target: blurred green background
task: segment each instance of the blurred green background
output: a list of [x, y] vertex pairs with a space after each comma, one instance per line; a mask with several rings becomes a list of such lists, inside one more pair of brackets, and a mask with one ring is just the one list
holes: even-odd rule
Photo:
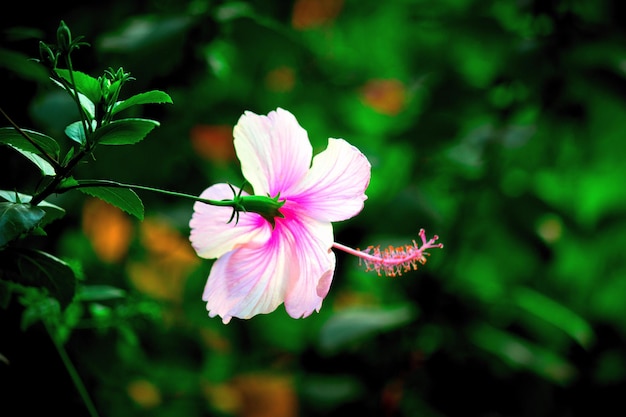
[[[104, 301], [77, 300], [58, 319], [58, 331], [101, 416], [242, 416], [247, 417], [342, 416], [352, 413], [368, 416], [483, 417], [599, 416], [624, 412], [626, 365], [626, 217], [625, 168], [626, 60], [625, 4], [619, 1], [369, 0], [220, 1], [114, 0], [96, 3], [73, 2], [17, 3], [0, 15], [0, 106], [19, 124], [62, 139], [70, 101], [24, 60], [38, 56], [38, 40], [53, 42], [60, 19], [92, 45], [75, 53], [75, 68], [95, 76], [121, 66], [135, 77], [126, 94], [159, 88], [171, 95], [174, 105], [144, 106], [137, 115], [158, 119], [162, 124], [138, 145], [98, 149], [96, 160], [78, 168], [77, 177], [112, 179], [198, 195], [212, 183], [243, 181], [232, 147], [232, 127], [245, 109], [264, 114], [280, 106], [291, 111], [308, 132], [316, 152], [325, 149], [327, 137], [343, 137], [363, 151], [372, 162], [372, 177], [365, 208], [359, 216], [335, 225], [336, 241], [356, 247], [409, 243], [422, 227], [445, 243], [420, 270], [391, 279], [364, 272], [357, 261], [339, 253], [334, 283], [320, 313], [299, 321], [289, 318], [282, 307], [272, 314], [226, 325], [207, 316], [201, 296], [212, 261], [197, 259], [188, 242], [191, 202], [142, 192], [147, 218], [141, 222], [98, 200], [72, 193], [50, 200], [68, 210], [36, 243], [82, 270], [81, 285], [107, 285], [122, 290]], [[0, 312], [0, 415], [33, 415], [40, 412], [87, 416], [86, 408], [45, 329], [37, 322], [23, 330], [24, 306], [16, 300]], [[35, 169], [8, 148], [0, 149], [0, 189], [34, 190]]]

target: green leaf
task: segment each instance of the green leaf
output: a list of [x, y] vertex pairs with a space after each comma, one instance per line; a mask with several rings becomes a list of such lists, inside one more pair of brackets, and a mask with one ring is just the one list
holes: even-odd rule
[[124, 290], [114, 287], [105, 285], [92, 285], [88, 286], [81, 286], [77, 292], [77, 299], [83, 301], [100, 301], [121, 298], [125, 297], [126, 293]]
[[36, 227], [45, 215], [45, 213], [41, 208], [25, 203], [3, 202], [0, 205], [0, 247], [3, 247], [13, 240]]
[[35, 82], [40, 82], [44, 81], [48, 78], [48, 74], [44, 67], [38, 63], [32, 60], [29, 56], [2, 48], [0, 48], [0, 66], [9, 70], [17, 74], [23, 78]]
[[[4, 144], [12, 146], [20, 150], [36, 154], [41, 154], [41, 152], [16, 129], [12, 127], [0, 128], [0, 144]], [[26, 129], [21, 129], [50, 156], [56, 158], [59, 156], [60, 148], [56, 140], [48, 136], [38, 132]]]
[[53, 176], [57, 173], [54, 168], [47, 160], [40, 156], [35, 153], [19, 149], [11, 145], [8, 145], [17, 151], [29, 160], [38, 167], [41, 172], [44, 176]]
[[91, 100], [81, 93], [79, 93], [79, 101], [83, 109], [84, 109], [86, 113], [88, 118], [93, 121], [93, 120], [95, 116], [95, 104]]
[[116, 145], [133, 144], [141, 141], [153, 129], [159, 125], [159, 122], [147, 119], [129, 118], [114, 121], [96, 130], [94, 134], [94, 139], [95, 143], [109, 145]]
[[8, 308], [12, 298], [14, 284], [10, 283], [7, 281], [0, 280], [0, 308], [4, 309]]
[[72, 140], [78, 143], [83, 147], [86, 143], [87, 139], [86, 138], [84, 127], [82, 121], [77, 121], [65, 127], [65, 134]]
[[105, 187], [82, 187], [78, 189], [84, 193], [101, 199], [106, 202], [119, 208], [141, 220], [144, 218], [144, 207], [142, 201], [133, 190], [127, 188]]
[[[93, 101], [85, 95], [79, 91], [78, 95], [81, 106], [86, 113], [90, 120], [93, 120], [95, 116], [95, 105]], [[52, 81], [60, 87], [67, 91], [68, 91], [65, 85], [58, 81], [53, 79]], [[73, 98], [74, 94], [74, 89], [68, 92]]]
[[[98, 103], [101, 98], [101, 93], [100, 82], [95, 78], [87, 74], [77, 71], [73, 71], [73, 77], [75, 85], [78, 91], [88, 98], [93, 103]], [[57, 74], [71, 84], [72, 82], [69, 71], [65, 69], [56, 69]]]
[[56, 330], [60, 329], [57, 327], [61, 314], [61, 305], [57, 299], [47, 296], [44, 291], [38, 294], [30, 294], [26, 297], [22, 297], [21, 301], [25, 306], [21, 321], [21, 330], [24, 331], [37, 322], [54, 323], [53, 328]]
[[74, 273], [67, 263], [47, 253], [41, 251], [23, 248], [9, 248], [0, 252], [0, 279], [17, 283], [23, 286], [43, 288], [47, 290], [50, 296], [57, 299], [63, 309], [72, 301], [75, 293], [76, 281]]
[[[50, 203], [44, 200], [35, 207], [42, 209], [45, 213], [44, 218], [39, 222], [38, 227], [43, 227], [53, 221], [63, 217], [65, 214], [65, 209]], [[29, 203], [33, 196], [6, 190], [0, 190], [0, 198], [13, 203]]]
[[[331, 409], [351, 401], [356, 401], [365, 394], [365, 383], [359, 379], [357, 375], [329, 375], [321, 373], [317, 374], [313, 373], [307, 373], [306, 377], [301, 380], [299, 386], [300, 386], [303, 398], [316, 404], [316, 408], [329, 411], [328, 414], [332, 415]], [[430, 414], [429, 417], [434, 417]]]
[[60, 183], [57, 189], [60, 190], [66, 190], [70, 188], [76, 188], [76, 186], [80, 184], [77, 180], [70, 176], [71, 177], [64, 178]]
[[63, 166], [67, 165], [74, 155], [74, 147], [70, 147], [68, 151], [64, 157], [61, 165]]
[[153, 90], [135, 95], [127, 99], [122, 101], [118, 101], [113, 107], [112, 114], [114, 115], [130, 107], [135, 105], [146, 104], [154, 104], [173, 103], [171, 97], [166, 93], [162, 91], [157, 90]]
[[231, 21], [240, 18], [246, 17], [250, 17], [254, 18], [255, 14], [253, 9], [248, 3], [244, 2], [229, 2], [229, 3], [216, 7], [214, 14], [216, 20], [222, 23]]
[[319, 338], [320, 347], [325, 351], [335, 351], [345, 346], [364, 339], [368, 337], [372, 337], [381, 332], [396, 328], [409, 322], [415, 318], [416, 312], [412, 306], [408, 305], [403, 305], [391, 308], [371, 307], [362, 307], [347, 309], [334, 314], [323, 326], [320, 331]]
[[505, 363], [515, 369], [524, 369], [529, 370], [545, 378], [560, 384], [566, 384], [576, 376], [576, 369], [567, 361], [555, 352], [488, 325], [483, 324], [473, 329], [470, 335], [471, 340], [479, 347], [501, 359]]
[[514, 301], [518, 306], [542, 319], [565, 332], [583, 347], [588, 347], [594, 339], [594, 334], [590, 325], [582, 318], [566, 307], [551, 299], [537, 292], [527, 288], [519, 288], [516, 289], [513, 295]]

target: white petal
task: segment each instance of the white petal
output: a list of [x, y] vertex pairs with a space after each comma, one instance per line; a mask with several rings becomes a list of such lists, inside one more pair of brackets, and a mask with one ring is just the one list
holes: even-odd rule
[[207, 302], [207, 309], [211, 317], [219, 315], [226, 324], [232, 317], [246, 319], [258, 314], [272, 313], [283, 301], [288, 277], [291, 273], [287, 245], [278, 227], [265, 245], [258, 247], [251, 247], [243, 246], [225, 255], [217, 260], [212, 267], [202, 299]]
[[[233, 208], [209, 205], [201, 202], [195, 202], [192, 217], [190, 221], [190, 241], [199, 256], [205, 258], [217, 258], [243, 244], [254, 245], [262, 244], [270, 238], [271, 226], [260, 214], [240, 212], [238, 222], [236, 216], [229, 224], [228, 222], [233, 212]], [[199, 197], [214, 200], [233, 199], [233, 193], [228, 184], [216, 184], [205, 190]], [[240, 191], [234, 186], [236, 192]]]
[[306, 132], [298, 123], [294, 116], [288, 111], [279, 108], [266, 115], [258, 115], [248, 111], [240, 118], [234, 129], [234, 144], [237, 155], [241, 162], [241, 166], [244, 177], [253, 187], [255, 195], [267, 195], [274, 197], [280, 192], [285, 192], [300, 181], [306, 174], [311, 164], [312, 148]]
[[307, 317], [314, 311], [319, 311], [332, 282], [335, 266], [335, 256], [331, 249], [333, 239], [332, 226], [329, 222], [321, 222], [305, 216], [292, 217], [287, 203], [283, 211], [287, 221], [285, 225], [290, 230], [288, 235], [290, 252], [291, 272], [285, 297], [285, 307], [289, 315], [295, 318]]
[[269, 240], [262, 246], [242, 246], [224, 255], [214, 263], [205, 288], [203, 298], [207, 303], [207, 309], [211, 317], [218, 315], [226, 323], [233, 317], [246, 319], [258, 314], [273, 312], [283, 301], [289, 315], [295, 318], [305, 317], [319, 310], [331, 284], [335, 266], [335, 257], [330, 248], [332, 244], [332, 227], [329, 223], [321, 222], [308, 218], [298, 217], [286, 204], [285, 219], [276, 219], [276, 225]]
[[369, 184], [371, 172], [371, 166], [368, 160], [358, 149], [342, 139], [334, 139], [330, 138], [328, 144], [328, 148], [314, 157], [312, 167], [303, 181], [291, 193], [287, 198], [298, 203], [307, 214], [319, 220], [334, 222], [348, 219], [359, 213], [362, 209], [366, 199], [365, 190]]

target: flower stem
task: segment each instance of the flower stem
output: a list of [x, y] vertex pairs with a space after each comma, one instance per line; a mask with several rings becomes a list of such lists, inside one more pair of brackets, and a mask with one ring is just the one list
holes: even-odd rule
[[[83, 130], [86, 136], [92, 134], [92, 127], [88, 121], [89, 120], [81, 103], [79, 94], [78, 89], [75, 82], [73, 66], [70, 53], [69, 51], [65, 57], [65, 59], [70, 79], [70, 85], [66, 85], [67, 91], [69, 92], [76, 104], [80, 116], [81, 122], [83, 126]], [[62, 82], [66, 84], [64, 80], [60, 77]], [[86, 141], [89, 143], [89, 140]]]
[[45, 186], [43, 190], [38, 193], [31, 198], [30, 204], [34, 206], [38, 205], [43, 200], [53, 193], [59, 192], [58, 188], [62, 181], [69, 177], [72, 171], [84, 156], [88, 154], [89, 150], [88, 148], [82, 148], [64, 167], [63, 165], [50, 182]]
[[58, 342], [48, 324], [45, 325], [46, 329], [57, 350], [57, 351], [71, 378], [88, 411], [90, 417], [99, 417], [99, 415], [92, 400], [91, 399], [87, 390], [74, 365], [68, 355], [67, 352], [62, 344]]
[[215, 206], [232, 207], [234, 208], [240, 204], [236, 199], [230, 200], [216, 200], [204, 199], [193, 195], [146, 186], [131, 184], [127, 184], [109, 180], [81, 180], [75, 185], [69, 186], [62, 189], [61, 192], [68, 191], [74, 189], [90, 187], [104, 187], [125, 188], [155, 192], [176, 197], [184, 198]]

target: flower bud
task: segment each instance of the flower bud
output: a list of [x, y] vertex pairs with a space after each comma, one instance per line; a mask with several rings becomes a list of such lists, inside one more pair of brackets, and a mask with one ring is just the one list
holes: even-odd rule
[[41, 41], [39, 43], [39, 51], [40, 59], [41, 63], [48, 67], [52, 68], [56, 68], [56, 55], [52, 50], [49, 45]]
[[57, 30], [57, 42], [59, 50], [64, 53], [68, 53], [70, 51], [70, 47], [72, 43], [72, 39], [70, 30], [68, 26], [62, 20]]

